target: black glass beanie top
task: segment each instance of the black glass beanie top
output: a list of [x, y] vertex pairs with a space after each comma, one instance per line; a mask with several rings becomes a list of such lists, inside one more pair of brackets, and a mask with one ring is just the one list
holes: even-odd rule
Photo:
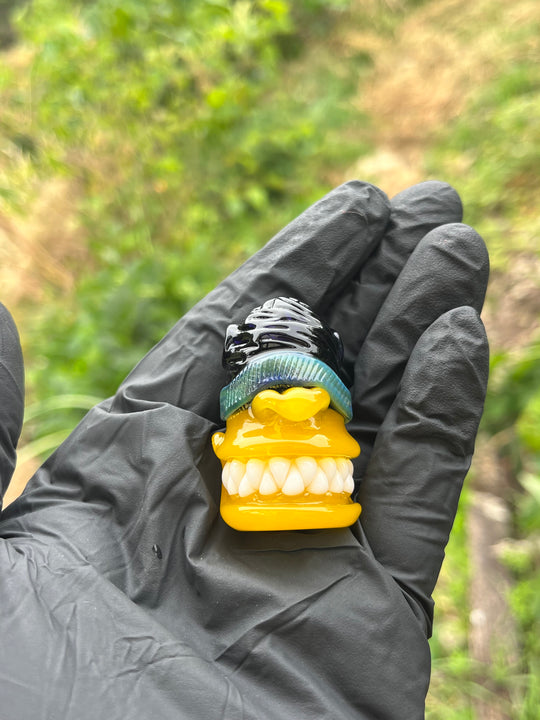
[[232, 377], [236, 376], [253, 356], [265, 352], [281, 350], [290, 350], [307, 354], [318, 358], [329, 366], [335, 373], [339, 374], [343, 357], [343, 349], [341, 340], [338, 334], [323, 323], [319, 317], [305, 303], [293, 298], [278, 297], [266, 301], [263, 305], [252, 310], [242, 325], [230, 325], [227, 330], [224, 347], [223, 364]]
[[248, 403], [261, 391], [268, 388], [282, 388], [298, 386], [323, 388], [329, 393], [332, 406], [348, 420], [352, 417], [351, 395], [339, 376], [343, 357], [343, 347], [339, 335], [325, 324], [305, 303], [293, 298], [278, 297], [266, 301], [263, 305], [252, 310], [241, 325], [230, 325], [227, 330], [224, 347], [223, 364], [230, 374], [231, 381], [221, 392], [220, 399], [221, 417], [225, 420], [233, 413]]

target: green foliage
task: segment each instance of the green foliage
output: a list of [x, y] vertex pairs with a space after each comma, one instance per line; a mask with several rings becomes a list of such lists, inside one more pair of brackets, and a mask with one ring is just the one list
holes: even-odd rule
[[[538, 25], [525, 22], [500, 32], [509, 56], [517, 57], [478, 90], [457, 121], [445, 129], [428, 155], [427, 164], [430, 174], [445, 178], [457, 188], [465, 202], [465, 221], [473, 225], [486, 239], [495, 276], [508, 272], [517, 256], [534, 257], [540, 255], [538, 209], [540, 150], [540, 65], [523, 48], [537, 46]], [[540, 352], [537, 338], [532, 337], [520, 350], [492, 348], [490, 380], [481, 431], [494, 439], [507, 468], [522, 480], [523, 493], [516, 493], [515, 522], [518, 539], [505, 548], [504, 559], [516, 579], [512, 595], [512, 607], [519, 626], [519, 637], [522, 647], [522, 674], [504, 678], [504, 685], [516, 701], [511, 716], [524, 720], [537, 718], [540, 693], [539, 669], [540, 647], [540, 597], [538, 544], [540, 518]], [[448, 664], [458, 657], [467, 668], [467, 652], [462, 648], [448, 649], [436, 647], [434, 679], [442, 663], [442, 687], [434, 686], [438, 697], [449, 698], [444, 689], [452, 684], [454, 675]], [[470, 683], [466, 671], [461, 691], [472, 699], [480, 687]], [[453, 712], [441, 706], [432, 717], [453, 718]], [[490, 308], [496, 322], [498, 297], [489, 298]], [[468, 608], [467, 597], [454, 592], [455, 601]], [[454, 717], [471, 717], [464, 700], [463, 714]]]
[[[47, 456], [61, 444], [73, 429], [70, 419], [70, 413], [75, 410], [86, 412], [101, 400], [97, 396], [75, 395], [60, 395], [47, 400], [39, 401], [25, 408], [26, 433], [38, 435], [37, 439], [27, 442], [18, 453], [18, 462], [22, 464], [35, 458]], [[58, 417], [63, 418], [64, 426], [59, 429], [53, 429], [59, 426]], [[36, 420], [39, 421], [39, 433], [34, 429]], [[65, 414], [61, 411], [70, 411]]]
[[538, 431], [535, 432], [534, 422], [537, 415], [540, 396], [540, 355], [538, 342], [532, 341], [530, 345], [518, 353], [496, 351], [491, 358], [491, 375], [482, 428], [492, 436], [516, 426], [526, 447], [533, 451], [539, 451], [538, 440]]
[[521, 630], [523, 675], [520, 682], [523, 700], [519, 718], [523, 720], [532, 720], [537, 716], [540, 698], [540, 462], [537, 461], [534, 472], [523, 473], [520, 477], [520, 481], [525, 491], [518, 501], [516, 512], [517, 529], [522, 539], [517, 541], [521, 561], [517, 564], [514, 557], [510, 559], [510, 565], [516, 577], [516, 582], [511, 595], [511, 605]]
[[[512, 254], [520, 249], [538, 253], [540, 248], [534, 238], [538, 228], [536, 205], [539, 187], [540, 141], [540, 65], [536, 62], [524, 61], [511, 65], [490, 83], [480, 89], [474, 100], [430, 155], [428, 166], [431, 172], [443, 173], [466, 200], [466, 220], [488, 238], [492, 265], [496, 269], [504, 270]], [[535, 28], [527, 26], [529, 33], [535, 32]]]
[[540, 456], [540, 390], [537, 390], [528, 400], [518, 420], [517, 425], [518, 434], [523, 445], [531, 452]]
[[[34, 309], [25, 340], [30, 363], [28, 378], [31, 395], [38, 400], [67, 392], [109, 395], [139, 358], [210, 288], [296, 214], [328, 189], [327, 168], [335, 168], [362, 150], [359, 142], [338, 141], [338, 131], [353, 112], [347, 101], [355, 88], [354, 67], [338, 73], [314, 62], [308, 72], [291, 57], [288, 47], [324, 15], [330, 25], [347, 3], [329, 2], [319, 9], [311, 2], [293, 3], [286, 0], [253, 0], [144, 3], [140, 0], [97, 0], [91, 3], [65, 3], [60, 0], [37, 0], [20, 12], [17, 24], [20, 39], [33, 53], [30, 81], [5, 68], [0, 79], [10, 112], [3, 133], [20, 154], [20, 136], [32, 150], [24, 153], [34, 178], [65, 177], [77, 190], [78, 241], [86, 247], [86, 262], [71, 263], [77, 289], [67, 298], [51, 290], [46, 302]], [[12, 208], [22, 210], [27, 199], [22, 178], [12, 195], [5, 195]]]
[[459, 509], [446, 551], [446, 556], [434, 595], [435, 607], [435, 619], [433, 636], [430, 641], [432, 660], [432, 672], [431, 689], [427, 699], [426, 720], [473, 720], [470, 700], [475, 690], [473, 666], [468, 656], [467, 634], [468, 630], [468, 616], [460, 611], [468, 606], [469, 566], [466, 526], [466, 515], [468, 503], [468, 495], [466, 489], [462, 495]]
[[492, 378], [489, 389], [483, 426], [485, 431], [499, 438], [500, 452], [506, 455], [524, 491], [515, 495], [515, 520], [517, 539], [506, 547], [502, 557], [514, 575], [515, 583], [511, 593], [511, 606], [518, 624], [522, 656], [522, 676], [508, 679], [517, 687], [517, 695], [521, 698], [515, 716], [521, 720], [532, 720], [537, 716], [540, 691], [540, 478], [540, 356], [538, 344], [534, 340], [520, 353], [498, 353], [492, 361]]

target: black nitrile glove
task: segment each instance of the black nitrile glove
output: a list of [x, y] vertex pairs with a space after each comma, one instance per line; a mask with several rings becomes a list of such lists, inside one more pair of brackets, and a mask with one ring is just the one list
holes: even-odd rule
[[[0, 524], [1, 606], [0, 716], [15, 720], [155, 719], [226, 720], [416, 720], [423, 717], [430, 669], [431, 594], [441, 565], [483, 405], [488, 367], [487, 341], [479, 316], [488, 277], [488, 257], [481, 238], [461, 221], [461, 203], [452, 188], [433, 181], [410, 188], [389, 202], [382, 191], [354, 181], [338, 188], [303, 214], [189, 312], [131, 373], [113, 398], [94, 408], [34, 477], [22, 497], [5, 510]], [[299, 532], [238, 533], [224, 524], [219, 515], [220, 467], [209, 440], [219, 424], [218, 393], [227, 380], [220, 361], [226, 325], [241, 321], [252, 308], [279, 294], [304, 300], [342, 335], [351, 379], [355, 417], [349, 428], [363, 448], [357, 466], [363, 515], [352, 529]], [[1, 399], [2, 482], [7, 485], [12, 467], [13, 445], [20, 425], [22, 370], [10, 321], [4, 318]]]

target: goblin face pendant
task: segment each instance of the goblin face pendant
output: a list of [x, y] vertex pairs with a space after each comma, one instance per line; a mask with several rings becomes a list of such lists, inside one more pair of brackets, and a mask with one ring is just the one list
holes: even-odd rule
[[230, 325], [227, 331], [223, 362], [233, 378], [220, 394], [221, 415], [226, 422], [226, 433], [216, 432], [212, 439], [214, 450], [222, 464], [221, 514], [226, 523], [238, 530], [288, 530], [344, 527], [356, 522], [362, 508], [350, 498], [354, 488], [351, 459], [360, 453], [360, 448], [344, 427], [352, 414], [350, 393], [338, 375], [342, 360], [342, 345], [338, 335], [323, 324], [307, 305], [291, 298], [275, 298], [254, 309], [242, 325]]

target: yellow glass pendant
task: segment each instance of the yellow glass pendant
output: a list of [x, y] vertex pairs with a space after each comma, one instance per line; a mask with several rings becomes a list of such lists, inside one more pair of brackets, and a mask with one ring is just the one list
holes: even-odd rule
[[346, 431], [343, 416], [329, 408], [330, 396], [323, 388], [295, 388], [279, 393], [273, 390], [265, 390], [255, 396], [250, 406], [231, 415], [227, 421], [225, 433], [215, 433], [212, 439], [214, 450], [222, 463], [222, 479], [221, 514], [226, 523], [238, 530], [288, 530], [345, 527], [354, 523], [360, 515], [361, 506], [350, 499], [354, 484], [350, 459], [359, 455], [361, 447]]
[[222, 465], [221, 515], [226, 523], [235, 529], [245, 531], [294, 530], [347, 527], [358, 519], [362, 507], [350, 498], [354, 490], [352, 459], [360, 454], [360, 447], [346, 430], [345, 421], [352, 418], [351, 394], [338, 375], [343, 357], [343, 349], [339, 336], [322, 322], [307, 305], [293, 298], [273, 298], [251, 312], [242, 325], [229, 325], [225, 342], [224, 364], [232, 376], [231, 382], [222, 390], [220, 398], [221, 416], [226, 422], [226, 432], [216, 432], [212, 438], [213, 448]]

